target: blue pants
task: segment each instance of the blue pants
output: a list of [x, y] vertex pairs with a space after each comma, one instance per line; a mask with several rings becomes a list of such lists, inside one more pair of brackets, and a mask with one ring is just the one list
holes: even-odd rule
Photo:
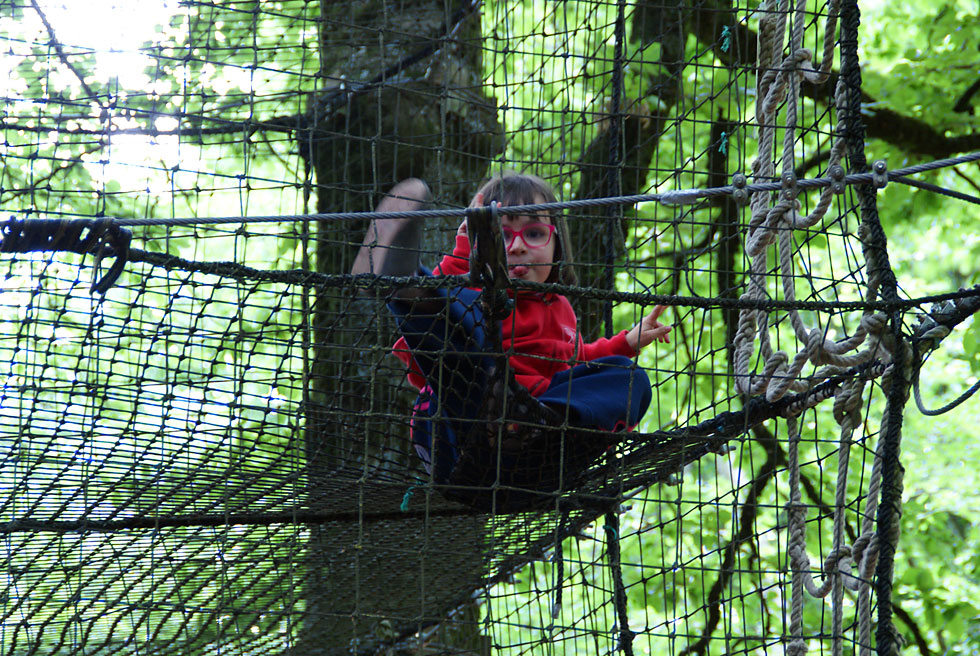
[[[470, 433], [474, 422], [481, 422], [480, 411], [490, 385], [495, 362], [488, 326], [482, 311], [479, 291], [463, 288], [434, 290], [447, 298], [447, 307], [435, 315], [414, 315], [407, 304], [394, 300], [389, 306], [416, 362], [428, 383], [416, 401], [412, 426], [412, 439], [418, 453], [437, 483], [448, 482], [460, 454], [460, 436]], [[537, 401], [552, 408], [573, 427], [610, 432], [629, 430], [638, 423], [649, 406], [652, 395], [648, 376], [631, 359], [621, 356], [608, 356], [570, 368], [555, 375], [546, 391], [537, 397]], [[600, 441], [600, 436], [584, 434], [581, 439]]]

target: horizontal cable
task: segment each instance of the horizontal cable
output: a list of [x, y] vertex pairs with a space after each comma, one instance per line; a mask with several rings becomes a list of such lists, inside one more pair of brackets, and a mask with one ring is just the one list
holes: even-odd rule
[[[177, 226], [309, 221], [334, 221], [397, 218], [420, 218], [427, 219], [461, 217], [470, 208], [451, 208], [396, 212], [356, 212], [214, 217], [124, 218], [114, 218], [114, 224], [126, 227], [155, 226]], [[687, 205], [699, 201], [731, 195], [738, 189], [733, 184], [714, 188], [677, 190], [654, 194], [641, 194], [500, 207], [500, 214], [524, 214], [572, 209], [594, 208], [646, 202], [656, 202], [668, 205]], [[944, 159], [886, 172], [885, 179], [908, 184], [905, 176], [980, 160], [980, 151], [954, 158]], [[849, 185], [874, 184], [876, 176], [872, 172], [845, 175], [842, 180], [826, 177], [797, 180], [795, 186], [801, 189], [823, 188], [839, 182]], [[784, 187], [783, 182], [763, 182], [740, 187], [747, 193], [777, 191]]]
[[900, 176], [892, 176], [889, 180], [899, 183], [911, 186], [943, 195], [975, 204], [980, 205], [980, 197], [974, 196], [932, 184]]

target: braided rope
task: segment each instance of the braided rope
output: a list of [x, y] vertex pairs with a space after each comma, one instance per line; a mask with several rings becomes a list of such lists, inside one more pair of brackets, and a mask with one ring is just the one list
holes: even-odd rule
[[[863, 525], [854, 545], [846, 545], [844, 529], [850, 449], [855, 431], [862, 425], [862, 391], [870, 378], [879, 373], [887, 387], [893, 376], [891, 352], [900, 346], [887, 330], [887, 316], [866, 307], [857, 330], [845, 340], [830, 341], [821, 326], [807, 327], [798, 309], [788, 309], [789, 324], [802, 348], [793, 356], [773, 349], [769, 328], [769, 310], [761, 307], [741, 309], [734, 341], [736, 385], [744, 396], [763, 394], [771, 403], [791, 392], [802, 393], [844, 369], [878, 360], [882, 366], [867, 369], [867, 375], [853, 377], [835, 389], [833, 413], [840, 428], [832, 545], [823, 563], [823, 581], [815, 583], [806, 549], [806, 512], [800, 489], [799, 445], [801, 440], [796, 414], [828, 397], [814, 394], [806, 404], [796, 404], [787, 415], [789, 475], [788, 530], [788, 556], [791, 575], [791, 601], [785, 648], [788, 656], [803, 656], [808, 648], [803, 636], [804, 591], [815, 598], [831, 597], [831, 653], [836, 656], [843, 654], [843, 605], [845, 588], [858, 592], [859, 641], [863, 655], [869, 647], [871, 630], [870, 579], [875, 569], [878, 551], [874, 523], [881, 483], [881, 457], [876, 455], [868, 488]], [[802, 47], [806, 2], [797, 0], [789, 27], [788, 53], [782, 56], [789, 11], [788, 0], [780, 0], [779, 4], [765, 3], [759, 29], [759, 76], [757, 87], [758, 156], [751, 165], [755, 181], [772, 179], [776, 173], [775, 136], [779, 108], [785, 112], [783, 142], [779, 160], [781, 189], [774, 203], [768, 191], [754, 191], [750, 198], [750, 219], [745, 238], [745, 252], [749, 260], [747, 289], [741, 300], [759, 302], [770, 297], [766, 288], [769, 252], [774, 249], [782, 297], [789, 302], [795, 302], [793, 231], [814, 227], [824, 219], [833, 200], [834, 188], [823, 188], [811, 212], [803, 216], [797, 196], [800, 188], [793, 169], [801, 81], [824, 83], [829, 77], [840, 2], [834, 0], [828, 7], [821, 64], [814, 70], [810, 51]], [[845, 116], [849, 110], [844, 78], [840, 76], [835, 91], [837, 125], [831, 145], [828, 171], [842, 171]], [[878, 267], [871, 267], [864, 302], [875, 303], [881, 283]], [[812, 377], [801, 381], [802, 370], [809, 364], [819, 368]], [[751, 371], [757, 340], [762, 371]], [[857, 234], [862, 241], [868, 241], [868, 230], [862, 224]], [[885, 416], [881, 435], [888, 428]]]

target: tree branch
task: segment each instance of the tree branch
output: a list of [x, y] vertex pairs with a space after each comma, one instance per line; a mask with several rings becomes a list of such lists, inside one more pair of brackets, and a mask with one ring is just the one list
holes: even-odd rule
[[826, 148], [821, 148], [820, 150], [806, 159], [795, 167], [794, 172], [799, 179], [805, 178], [808, 171], [817, 166], [830, 159], [831, 153], [830, 149]]
[[919, 627], [907, 612], [896, 604], [894, 600], [892, 602], [892, 611], [909, 629], [911, 633], [919, 651], [922, 656], [932, 656], [932, 652], [929, 647]]
[[[175, 118], [201, 123], [207, 121], [219, 124], [216, 128], [192, 127], [163, 130], [151, 127], [141, 128], [98, 129], [84, 128], [62, 131], [66, 135], [106, 136], [133, 135], [137, 136], [160, 137], [166, 136], [193, 137], [219, 135], [240, 135], [244, 133], [250, 136], [260, 131], [273, 132], [292, 133], [306, 126], [299, 122], [304, 119], [303, 115], [275, 117], [264, 121], [234, 121], [226, 119], [208, 118], [184, 114]], [[47, 124], [24, 125], [15, 120], [0, 120], [0, 129], [44, 134], [61, 129]], [[68, 120], [85, 120], [95, 117], [87, 117], [80, 119], [76, 118], [55, 120], [56, 124], [64, 123]]]
[[953, 106], [953, 111], [960, 113], [972, 113], [972, 107], [970, 103], [973, 97], [980, 89], [980, 79], [973, 82]]
[[89, 98], [95, 99], [99, 96], [85, 81], [84, 77], [78, 69], [70, 62], [57, 37], [52, 26], [43, 11], [35, 0], [30, 0], [31, 5], [41, 20], [49, 36], [52, 46], [55, 50], [59, 59], [72, 73], [76, 77]]
[[[884, 107], [862, 112], [866, 130], [866, 137], [875, 138], [914, 154], [931, 156], [938, 159], [949, 157], [956, 154], [980, 149], [980, 133], [952, 136], [947, 136], [941, 131], [922, 120], [900, 114], [896, 111]], [[866, 104], [875, 103], [873, 99], [867, 97]]]
[[980, 184], [975, 180], [959, 170], [959, 168], [954, 166], [952, 169], [953, 173], [963, 180], [967, 184], [979, 193], [980, 193]]
[[707, 598], [707, 619], [701, 636], [679, 652], [679, 656], [687, 656], [691, 654], [704, 655], [707, 651], [711, 635], [717, 627], [721, 618], [721, 602], [724, 591], [727, 587], [735, 571], [735, 558], [738, 548], [753, 538], [755, 534], [755, 521], [759, 507], [758, 499], [762, 492], [775, 475], [778, 465], [779, 451], [775, 444], [775, 439], [770, 432], [759, 426], [752, 428], [756, 435], [756, 440], [765, 450], [768, 456], [751, 485], [738, 517], [738, 530], [735, 535], [723, 548], [723, 560], [718, 577], [712, 585]]
[[[912, 153], [937, 158], [944, 158], [960, 153], [980, 149], [980, 133], [954, 136], [949, 136], [923, 120], [902, 114], [892, 109], [877, 107], [877, 100], [862, 91], [862, 104], [866, 109], [863, 113], [867, 138], [874, 138]], [[726, 0], [705, 0], [697, 4], [699, 15], [697, 19], [689, 22], [692, 34], [706, 47], [710, 48], [717, 59], [728, 66], [753, 66], [757, 59], [757, 34], [743, 23], [730, 26], [723, 22], [734, 15], [731, 4]], [[801, 93], [806, 97], [823, 102], [831, 101], [839, 73], [833, 70], [827, 81], [820, 85], [805, 82], [801, 87]], [[725, 27], [731, 35], [730, 41], [721, 38]], [[726, 42], [730, 45], [725, 49]]]
[[[191, 127], [166, 130], [131, 128], [116, 130], [74, 130], [75, 134], [145, 135], [152, 136], [209, 136], [246, 133], [250, 135], [260, 131], [289, 133], [313, 129], [315, 113], [321, 121], [325, 112], [334, 111], [339, 103], [350, 95], [358, 95], [384, 84], [406, 66], [436, 51], [428, 48], [395, 64], [382, 76], [354, 88], [341, 91], [332, 90], [315, 102], [317, 112], [272, 117], [264, 120], [233, 121], [219, 118], [191, 116], [177, 117], [202, 123], [206, 121], [217, 124], [211, 127]], [[905, 115], [889, 108], [877, 107], [876, 99], [862, 92], [862, 102], [866, 107], [865, 113], [866, 135], [915, 154], [939, 158], [980, 149], [980, 133], [950, 136], [921, 119]], [[731, 26], [724, 21], [733, 15], [730, 4], [721, 0], [707, 0], [697, 5], [697, 15], [685, 22], [689, 31], [711, 50], [717, 59], [726, 65], [753, 66], [756, 59], [756, 33], [741, 23]], [[646, 117], [646, 125], [641, 125], [637, 140], [624, 142], [639, 144], [638, 150], [652, 153], [665, 117], [654, 115]], [[803, 96], [825, 102], [829, 95], [827, 89], [834, 89], [838, 73], [834, 70], [825, 85], [802, 84], [801, 89]], [[36, 0], [30, 0], [42, 17], [61, 60], [79, 79], [85, 89], [93, 98], [97, 96], [85, 83], [79, 71], [69, 62], [36, 4]], [[0, 128], [46, 133], [50, 128], [38, 126], [31, 128], [4, 120]], [[590, 193], [586, 197], [594, 196], [603, 185], [591, 181], [583, 183], [580, 192]], [[464, 4], [446, 25], [463, 20], [472, 6]], [[979, 81], [958, 102], [954, 110], [980, 90]], [[673, 106], [672, 99], [661, 97], [661, 105]], [[721, 39], [721, 33], [727, 26], [731, 39]], [[631, 117], [627, 117], [625, 131], [629, 131]], [[628, 176], [624, 176], [623, 185], [628, 187]], [[602, 152], [603, 142], [595, 146]], [[588, 155], [581, 164], [587, 165]]]

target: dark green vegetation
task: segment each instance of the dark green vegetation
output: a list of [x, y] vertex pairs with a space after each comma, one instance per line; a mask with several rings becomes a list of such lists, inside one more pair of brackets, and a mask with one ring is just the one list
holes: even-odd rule
[[[226, 2], [173, 4], [139, 51], [113, 70], [105, 42], [71, 29], [54, 7], [2, 3], [4, 104], [0, 209], [14, 215], [139, 217], [272, 215], [368, 210], [394, 181], [414, 174], [430, 180], [438, 207], [464, 207], [482, 175], [501, 168], [528, 168], [554, 182], [563, 200], [724, 185], [756, 157], [753, 66], [758, 15], [722, 2], [488, 2], [481, 6], [435, 1]], [[213, 517], [231, 509], [276, 512], [317, 505], [336, 467], [400, 473], [413, 462], [406, 444], [409, 397], [387, 352], [392, 329], [374, 304], [314, 286], [261, 288], [132, 267], [102, 305], [89, 302], [72, 257], [2, 259], [0, 353], [2, 443], [3, 523], [34, 517], [44, 503], [59, 502], [58, 519], [102, 519], [194, 511]], [[126, 531], [96, 548], [93, 533], [13, 535], [6, 547], [14, 578], [61, 568], [66, 576], [6, 590], [2, 652], [71, 650], [88, 641], [123, 640], [128, 621], [150, 640], [204, 651], [229, 642], [278, 653], [289, 637], [296, 653], [382, 644], [404, 627], [404, 607], [430, 620], [459, 596], [446, 579], [471, 581], [520, 550], [515, 520], [426, 516], [409, 530], [395, 522], [358, 523], [356, 519], [289, 529], [288, 522], [191, 530], [171, 541]], [[785, 546], [786, 434], [780, 421], [748, 431], [733, 454], [701, 459], [676, 486], [656, 485], [628, 500], [617, 533], [634, 647], [658, 653], [756, 653], [782, 639], [788, 604]], [[904, 432], [905, 499], [893, 597], [897, 628], [921, 656], [980, 652], [980, 512], [973, 501], [980, 474], [975, 400], [946, 415], [925, 418], [909, 405]], [[885, 158], [891, 169], [980, 149], [977, 6], [964, 1], [862, 4], [861, 49], [868, 160]], [[744, 291], [743, 215], [726, 201], [681, 209], [655, 205], [577, 210], [570, 216], [582, 285], [603, 289], [611, 284], [620, 291], [735, 298]], [[536, 653], [552, 640], [568, 653], [613, 649], [619, 636], [605, 520], [564, 542], [560, 564], [551, 552], [461, 611], [462, 630], [430, 639], [473, 647], [491, 640], [507, 653]], [[877, 197], [901, 294], [915, 297], [978, 284], [977, 206], [893, 183]], [[244, 226], [134, 229], [136, 247], [202, 261], [237, 261], [257, 268], [342, 273], [348, 269], [365, 222], [285, 222]], [[640, 430], [681, 427], [742, 406], [730, 377], [735, 312], [676, 307], [674, 347], [646, 352], [641, 361], [656, 376], [657, 403]], [[802, 300], [855, 300], [865, 272], [849, 197], [840, 213], [797, 239]], [[839, 432], [828, 403], [802, 417], [809, 550], [815, 569], [827, 554]], [[926, 405], [940, 406], [980, 377], [980, 323], [968, 320], [941, 343], [920, 374]], [[831, 86], [804, 86], [796, 160], [799, 176], [822, 175], [832, 125]], [[883, 403], [880, 389], [870, 390], [849, 480], [848, 533], [855, 532]], [[980, 197], [980, 167], [975, 162], [917, 178]], [[255, 487], [216, 484], [192, 498], [179, 474], [205, 464], [221, 482], [256, 473]], [[576, 300], [584, 330], [594, 337], [606, 331], [604, 301]], [[824, 605], [810, 600], [804, 619], [812, 650], [830, 630]], [[858, 314], [806, 315], [837, 336], [852, 333]], [[428, 233], [429, 260], [448, 246], [456, 224], [448, 220]], [[615, 327], [628, 327], [643, 309], [623, 302], [612, 311]], [[449, 554], [426, 555], [428, 534], [456, 537]], [[129, 463], [126, 469], [98, 468], [90, 451]], [[39, 472], [64, 483], [41, 490], [25, 482]], [[823, 20], [812, 16], [806, 44], [816, 50]], [[332, 492], [350, 507], [361, 508], [352, 488]], [[794, 353], [784, 322], [772, 332]], [[88, 497], [71, 483], [93, 479]], [[910, 332], [922, 307], [903, 317]], [[96, 483], [115, 486], [103, 498]]]

